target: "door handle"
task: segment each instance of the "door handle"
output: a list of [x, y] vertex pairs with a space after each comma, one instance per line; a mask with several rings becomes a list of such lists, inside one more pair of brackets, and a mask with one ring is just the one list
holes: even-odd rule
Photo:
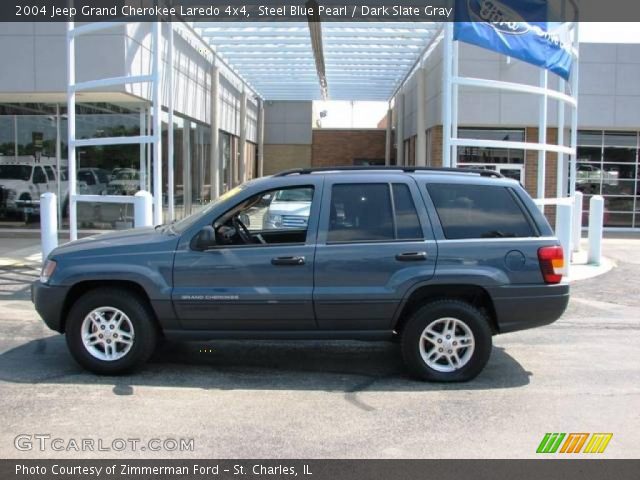
[[274, 265], [291, 265], [289, 266], [304, 265], [305, 263], [305, 256], [288, 256], [286, 257], [277, 257], [272, 259], [271, 262]]
[[424, 252], [410, 252], [397, 254], [395, 258], [399, 261], [423, 261], [427, 259], [427, 253], [423, 251]]

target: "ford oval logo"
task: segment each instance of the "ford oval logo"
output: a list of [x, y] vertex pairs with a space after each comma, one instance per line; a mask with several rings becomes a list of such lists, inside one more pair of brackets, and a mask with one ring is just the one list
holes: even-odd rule
[[519, 35], [529, 32], [531, 27], [522, 17], [511, 8], [496, 0], [467, 0], [468, 10], [471, 20], [490, 24], [495, 29], [503, 33]]

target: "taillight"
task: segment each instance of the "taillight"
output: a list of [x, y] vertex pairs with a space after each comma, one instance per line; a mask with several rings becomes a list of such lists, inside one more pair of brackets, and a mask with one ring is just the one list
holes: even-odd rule
[[538, 251], [538, 258], [542, 274], [545, 282], [549, 284], [556, 284], [561, 282], [562, 278], [562, 272], [564, 268], [564, 256], [562, 247], [558, 246], [548, 246], [546, 247], [541, 247]]

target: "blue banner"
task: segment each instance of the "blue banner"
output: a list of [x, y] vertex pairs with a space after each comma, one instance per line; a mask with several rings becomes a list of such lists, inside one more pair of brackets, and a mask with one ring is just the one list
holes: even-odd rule
[[558, 35], [547, 31], [547, 0], [456, 0], [455, 15], [454, 39], [469, 43], [516, 58], [551, 71], [568, 81], [573, 58], [570, 49], [570, 45], [565, 45]]

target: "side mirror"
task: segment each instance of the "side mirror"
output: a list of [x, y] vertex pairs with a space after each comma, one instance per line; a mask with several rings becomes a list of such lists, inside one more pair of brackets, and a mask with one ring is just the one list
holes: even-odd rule
[[207, 225], [200, 230], [196, 236], [192, 239], [191, 243], [191, 247], [193, 250], [204, 251], [212, 246], [216, 245], [216, 236], [214, 228], [210, 225]]

